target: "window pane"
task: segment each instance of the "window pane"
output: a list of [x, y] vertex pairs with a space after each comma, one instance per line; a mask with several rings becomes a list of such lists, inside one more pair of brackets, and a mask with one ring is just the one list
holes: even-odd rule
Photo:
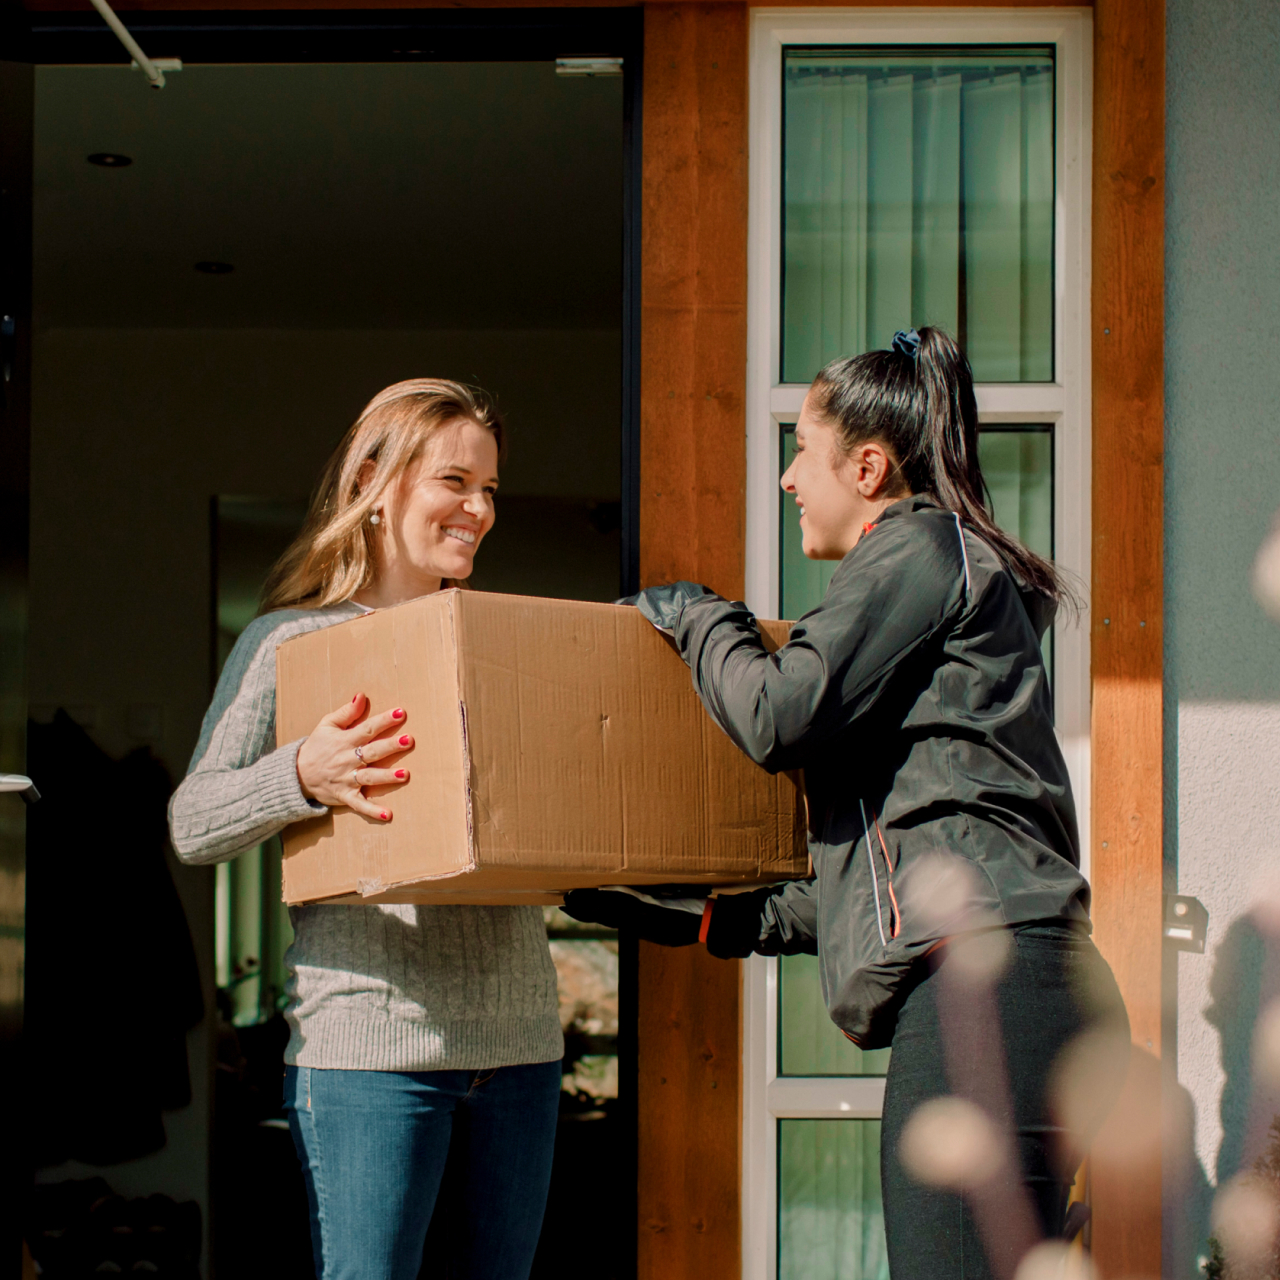
[[867, 1120], [783, 1120], [778, 1122], [778, 1280], [888, 1280], [880, 1182], [880, 1122]]
[[[838, 561], [815, 561], [804, 557], [798, 509], [792, 496], [784, 493], [780, 499], [780, 555], [779, 608], [781, 618], [794, 621], [821, 603]], [[795, 427], [786, 424], [781, 430], [781, 451], [779, 478], [787, 470], [796, 455]]]
[[1051, 50], [839, 50], [789, 49], [784, 61], [784, 183], [782, 381], [807, 383], [828, 360], [888, 346], [895, 330], [933, 323], [955, 335], [970, 357], [978, 382], [1050, 381], [1053, 376], [1053, 250], [1054, 64]]
[[[992, 511], [998, 525], [1040, 556], [1050, 560], [1054, 559], [1053, 520], [1053, 434], [1050, 426], [983, 427], [979, 440], [979, 457], [992, 502]], [[1053, 680], [1053, 628], [1043, 637], [1042, 648], [1051, 685]]]
[[779, 963], [779, 1074], [786, 1076], [879, 1076], [887, 1072], [889, 1053], [887, 1049], [865, 1052], [856, 1047], [831, 1021], [821, 992], [817, 957], [809, 955], [781, 956]]
[[1053, 430], [1047, 426], [983, 427], [979, 441], [979, 458], [992, 500], [992, 511], [997, 524], [1037, 554], [1047, 559], [1053, 559]]

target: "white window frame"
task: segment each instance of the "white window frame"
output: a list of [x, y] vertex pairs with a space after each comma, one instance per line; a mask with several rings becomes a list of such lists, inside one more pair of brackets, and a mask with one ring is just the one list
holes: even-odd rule
[[[751, 11], [747, 439], [746, 600], [757, 616], [778, 617], [778, 551], [780, 430], [797, 419], [807, 385], [780, 384], [782, 122], [782, 53], [784, 46], [1027, 44], [1056, 46], [1055, 301], [1055, 383], [978, 385], [979, 418], [985, 423], [1048, 423], [1054, 425], [1055, 559], [1081, 584], [1085, 610], [1079, 621], [1059, 624], [1055, 631], [1055, 718], [1074, 789], [1086, 875], [1088, 871], [1090, 691], [1088, 597], [1091, 546], [1090, 353], [1089, 333], [1092, 52], [1092, 14], [1090, 9], [999, 10], [905, 9], [757, 9]], [[777, 1121], [781, 1119], [873, 1119], [883, 1112], [884, 1079], [778, 1077], [777, 1069], [778, 960], [756, 956], [744, 967], [742, 1236], [743, 1280], [777, 1280]]]

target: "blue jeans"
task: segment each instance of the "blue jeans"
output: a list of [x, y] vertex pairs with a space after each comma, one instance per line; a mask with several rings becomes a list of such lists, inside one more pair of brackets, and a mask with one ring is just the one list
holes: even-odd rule
[[284, 1098], [309, 1197], [316, 1276], [322, 1280], [415, 1280], [423, 1263], [423, 1247], [448, 1157], [463, 1213], [449, 1228], [453, 1256], [427, 1268], [427, 1275], [457, 1275], [468, 1280], [527, 1280], [539, 1237], [550, 1178], [561, 1081], [560, 1061], [483, 1070], [397, 1072], [287, 1067]]

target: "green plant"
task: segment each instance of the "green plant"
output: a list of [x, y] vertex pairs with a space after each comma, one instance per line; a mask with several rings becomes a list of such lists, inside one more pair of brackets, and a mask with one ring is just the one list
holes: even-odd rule
[[[1252, 1171], [1253, 1178], [1261, 1181], [1276, 1198], [1280, 1201], [1280, 1114], [1271, 1121], [1268, 1133], [1268, 1144], [1263, 1154], [1255, 1161]], [[1246, 1280], [1238, 1268], [1230, 1263], [1218, 1238], [1210, 1235], [1208, 1242], [1209, 1255], [1202, 1260], [1200, 1269], [1206, 1280]], [[1280, 1256], [1273, 1252], [1270, 1262], [1262, 1269], [1249, 1268], [1247, 1280], [1280, 1280]]]
[[1207, 1280], [1229, 1280], [1225, 1258], [1220, 1241], [1214, 1236], [1210, 1236], [1208, 1242], [1209, 1256], [1201, 1260], [1201, 1271]]

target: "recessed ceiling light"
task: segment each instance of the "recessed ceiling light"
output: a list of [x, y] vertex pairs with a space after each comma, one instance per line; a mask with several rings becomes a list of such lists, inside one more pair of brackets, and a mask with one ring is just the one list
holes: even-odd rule
[[99, 167], [120, 168], [130, 166], [133, 162], [132, 157], [116, 153], [92, 153], [87, 158], [89, 163]]
[[234, 269], [233, 264], [220, 261], [205, 260], [195, 263], [195, 270], [204, 274], [217, 275], [223, 275], [231, 273]]

